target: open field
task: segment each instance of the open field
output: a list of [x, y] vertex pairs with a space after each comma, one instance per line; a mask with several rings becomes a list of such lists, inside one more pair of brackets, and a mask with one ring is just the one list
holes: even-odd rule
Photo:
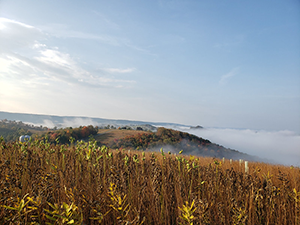
[[130, 130], [112, 129], [99, 129], [98, 132], [98, 134], [94, 136], [95, 140], [100, 142], [106, 145], [109, 145], [113, 143], [114, 141], [114, 140], [123, 138], [129, 136], [140, 134], [147, 134], [152, 132], [146, 131]]
[[192, 156], [173, 155], [166, 152], [157, 153], [109, 149], [104, 146], [100, 148], [94, 143], [79, 142], [75, 145], [56, 145], [41, 141], [29, 143], [8, 142], [0, 141], [0, 224], [256, 224], [300, 224], [300, 169], [260, 163], [249, 163], [249, 172], [245, 173], [244, 164], [240, 165], [238, 161], [231, 162], [228, 160], [222, 161], [212, 158], [200, 158]]

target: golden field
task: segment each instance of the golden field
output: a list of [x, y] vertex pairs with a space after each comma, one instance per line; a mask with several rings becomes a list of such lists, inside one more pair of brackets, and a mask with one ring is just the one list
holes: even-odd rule
[[110, 149], [104, 146], [98, 147], [96, 142], [79, 142], [69, 145], [56, 145], [41, 141], [33, 141], [29, 143], [14, 142], [10, 143], [0, 140], [0, 224], [254, 224], [278, 224], [283, 225], [300, 224], [300, 168], [249, 162], [249, 172], [245, 173], [244, 163], [233, 161], [191, 156], [176, 155], [163, 151], [159, 153]]

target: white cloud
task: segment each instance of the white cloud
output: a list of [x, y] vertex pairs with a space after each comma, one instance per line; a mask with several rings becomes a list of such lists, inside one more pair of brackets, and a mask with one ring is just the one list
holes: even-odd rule
[[108, 72], [111, 73], [130, 73], [135, 71], [135, 68], [120, 69], [118, 68], [104, 68], [103, 70]]
[[70, 66], [73, 64], [71, 59], [69, 55], [70, 54], [67, 54], [60, 52], [56, 50], [46, 49], [47, 50], [43, 50], [40, 52], [42, 56], [41, 57], [37, 57], [37, 59], [48, 64], [54, 65], [65, 66], [69, 67]]
[[45, 72], [44, 73], [55, 79], [63, 80], [69, 83], [73, 83], [81, 79], [81, 80], [90, 75], [90, 73], [79, 66], [77, 64], [71, 57], [68, 53], [60, 52], [59, 50], [49, 49], [44, 49], [39, 51], [39, 56], [38, 56], [34, 58], [40, 62], [41, 62], [41, 66]]
[[236, 67], [234, 68], [229, 72], [221, 76], [220, 81], [219, 79], [219, 84], [221, 85], [225, 85], [228, 81], [230, 79], [234, 76], [238, 74], [239, 70], [239, 69], [240, 68]]
[[[46, 34], [44, 30], [12, 20], [1, 18], [0, 23], [0, 41], [1, 45], [0, 52], [0, 109], [6, 111], [36, 112], [53, 114], [78, 112], [78, 105], [84, 106], [81, 113], [84, 114], [89, 107], [99, 111], [98, 104], [102, 106], [116, 103], [116, 96], [125, 89], [132, 88], [136, 82], [129, 77], [120, 79], [113, 77], [117, 73], [130, 73], [134, 71], [134, 68], [128, 68], [111, 70], [111, 72], [98, 70], [87, 64], [81, 62], [85, 60], [76, 58], [66, 50], [62, 51], [59, 47], [54, 46], [55, 41], [59, 41], [50, 34]], [[121, 87], [122, 91], [118, 91]]]
[[2, 29], [4, 28], [8, 28], [4, 25], [10, 23], [18, 25], [24, 27], [32, 29], [34, 29], [34, 27], [30, 25], [26, 24], [13, 20], [1, 17], [0, 19], [0, 23], [2, 26], [1, 25]]
[[48, 47], [44, 44], [42, 44], [38, 42], [37, 42], [33, 45], [33, 49], [36, 49]]

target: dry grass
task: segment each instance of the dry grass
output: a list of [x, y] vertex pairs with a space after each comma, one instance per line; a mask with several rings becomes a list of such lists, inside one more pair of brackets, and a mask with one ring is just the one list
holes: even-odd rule
[[99, 131], [98, 129], [98, 133], [95, 137], [95, 140], [99, 141], [104, 144], [107, 145], [109, 145], [113, 143], [115, 139], [119, 139], [123, 138], [127, 136], [137, 135], [138, 134], [151, 133], [150, 131], [146, 131], [130, 130], [109, 129], [100, 129]]
[[260, 163], [249, 163], [249, 173], [245, 174], [244, 167], [237, 162], [230, 164], [229, 160], [224, 161], [211, 158], [187, 157], [180, 155], [175, 156], [167, 153], [157, 153], [120, 150], [111, 150], [104, 147], [99, 148], [93, 143], [79, 143], [75, 146], [59, 145], [51, 145], [42, 142], [22, 143], [6, 143], [2, 141], [0, 145], [0, 224], [256, 224], [300, 224], [300, 169]]

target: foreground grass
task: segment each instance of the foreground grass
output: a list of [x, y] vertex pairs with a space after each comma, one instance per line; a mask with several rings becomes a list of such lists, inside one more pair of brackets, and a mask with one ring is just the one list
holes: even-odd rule
[[95, 143], [90, 143], [79, 142], [75, 145], [52, 145], [42, 142], [22, 143], [6, 143], [0, 140], [0, 224], [290, 224], [300, 224], [300, 169], [291, 167], [258, 163], [249, 163], [249, 173], [244, 173], [244, 167], [237, 162], [222, 161], [211, 158], [187, 157], [180, 155], [175, 156], [164, 152], [159, 153], [119, 150], [112, 150], [105, 147], [98, 148]]

